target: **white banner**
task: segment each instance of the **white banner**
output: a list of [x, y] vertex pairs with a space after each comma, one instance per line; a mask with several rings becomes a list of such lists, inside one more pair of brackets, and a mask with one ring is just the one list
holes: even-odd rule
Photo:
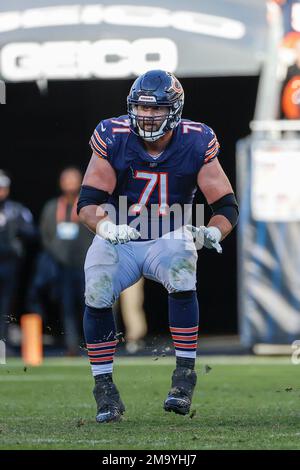
[[298, 141], [283, 141], [255, 142], [252, 147], [251, 202], [252, 215], [255, 220], [270, 222], [289, 222], [300, 221], [300, 142]]
[[190, 76], [258, 75], [264, 58], [267, 28], [266, 23], [266, 4], [260, 0], [245, 2], [241, 0], [219, 0], [215, 2], [208, 0], [198, 2], [187, 0], [183, 3], [175, 0], [145, 0], [141, 1], [85, 0], [60, 0], [55, 6], [51, 0], [12, 0], [0, 3], [0, 78], [9, 81], [24, 81], [52, 79], [124, 78], [138, 75], [146, 69], [161, 68], [175, 72], [179, 77]]

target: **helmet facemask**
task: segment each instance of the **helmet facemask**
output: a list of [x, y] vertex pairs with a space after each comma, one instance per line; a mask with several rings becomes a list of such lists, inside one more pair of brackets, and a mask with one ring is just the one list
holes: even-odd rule
[[[138, 116], [137, 104], [133, 103], [128, 101], [128, 115], [130, 119], [132, 131], [146, 141], [156, 141], [168, 132], [176, 127], [180, 121], [181, 114], [183, 106], [183, 99], [181, 104], [177, 101], [171, 105], [158, 105], [163, 106], [168, 109], [167, 113], [154, 116]], [[146, 103], [144, 105], [148, 106], [150, 104]], [[158, 129], [158, 123], [161, 123]], [[137, 103], [142, 104], [144, 103]]]
[[164, 113], [152, 116], [143, 115], [139, 115], [137, 105], [131, 105], [132, 110], [129, 116], [132, 122], [134, 129], [137, 130], [137, 134], [142, 138], [147, 141], [155, 141], [161, 137], [165, 134], [164, 130], [170, 117], [169, 108], [167, 113]]

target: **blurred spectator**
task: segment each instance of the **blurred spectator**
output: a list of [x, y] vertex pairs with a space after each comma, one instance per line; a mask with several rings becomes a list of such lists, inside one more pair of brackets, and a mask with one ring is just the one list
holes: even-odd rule
[[26, 241], [33, 239], [36, 235], [36, 231], [33, 224], [33, 218], [31, 212], [21, 204], [9, 199], [11, 181], [8, 175], [0, 169], [0, 339], [7, 339], [8, 324], [13, 317], [12, 310], [14, 295], [18, 285], [21, 262], [25, 254], [26, 246]]
[[[93, 238], [93, 234], [79, 222], [76, 211], [77, 201], [82, 179], [80, 171], [76, 168], [70, 167], [62, 171], [59, 181], [61, 196], [47, 202], [42, 212], [40, 227], [42, 242], [45, 252], [39, 257], [31, 291], [29, 297], [29, 303], [31, 303], [31, 311], [34, 307], [38, 310], [40, 300], [38, 294], [42, 287], [48, 286], [57, 287], [59, 299], [62, 309], [63, 331], [68, 356], [78, 355], [78, 347], [81, 336], [81, 317], [84, 306], [84, 272], [83, 268], [86, 252]], [[52, 295], [55, 299], [55, 289], [52, 289]]]

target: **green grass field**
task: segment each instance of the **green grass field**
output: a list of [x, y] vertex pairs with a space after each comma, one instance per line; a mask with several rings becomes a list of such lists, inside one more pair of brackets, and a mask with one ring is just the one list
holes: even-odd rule
[[42, 367], [24, 369], [20, 361], [11, 358], [6, 365], [0, 365], [0, 449], [141, 449], [145, 450], [240, 449], [300, 449], [300, 366], [292, 365], [289, 358], [268, 359], [252, 358], [199, 357], [197, 366], [198, 382], [194, 396], [191, 415], [184, 417], [162, 411], [162, 404], [169, 388], [174, 359], [164, 358], [155, 361], [151, 359], [125, 359], [117, 357], [115, 363], [115, 379], [127, 409], [122, 422], [98, 425], [94, 420], [95, 406], [91, 392], [93, 383], [86, 359], [65, 360], [61, 359], [47, 359]]

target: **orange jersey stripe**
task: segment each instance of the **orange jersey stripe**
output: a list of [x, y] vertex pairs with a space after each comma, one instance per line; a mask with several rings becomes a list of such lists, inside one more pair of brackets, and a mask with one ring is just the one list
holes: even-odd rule
[[97, 130], [95, 128], [95, 131], [94, 131], [96, 135], [96, 137], [99, 141], [104, 147], [105, 149], [107, 148], [107, 144], [103, 141], [99, 134]]
[[206, 151], [205, 155], [207, 156], [215, 151], [216, 148], [219, 148], [219, 144], [217, 141], [216, 144], [210, 149]]
[[211, 159], [218, 153], [219, 147], [214, 151], [214, 153], [205, 158], [204, 163], [208, 162], [210, 159]]
[[94, 145], [97, 149], [101, 153], [105, 156], [107, 156], [107, 152], [104, 150], [98, 145], [94, 136], [92, 136], [91, 139]]
[[91, 145], [93, 152], [100, 158], [105, 159], [107, 158], [103, 156], [93, 147], [95, 146]]
[[212, 146], [212, 143], [213, 145], [216, 141], [216, 136], [208, 143], [208, 147]]
[[102, 153], [101, 151], [97, 151], [93, 145], [92, 147], [93, 151], [97, 154], [96, 155], [104, 159], [107, 159], [107, 156]]

